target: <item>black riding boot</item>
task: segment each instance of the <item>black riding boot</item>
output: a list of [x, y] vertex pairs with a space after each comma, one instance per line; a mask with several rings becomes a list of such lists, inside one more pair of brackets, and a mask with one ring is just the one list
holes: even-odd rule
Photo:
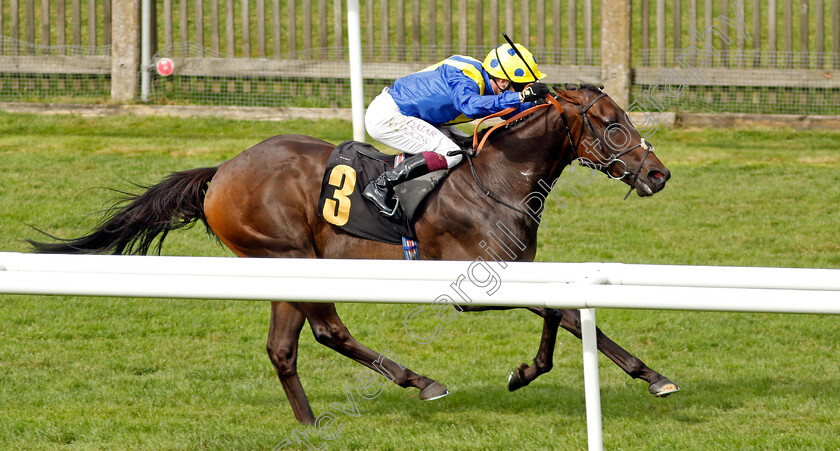
[[383, 173], [376, 179], [370, 182], [363, 192], [363, 196], [372, 201], [379, 209], [382, 214], [389, 217], [395, 215], [397, 208], [396, 202], [391, 202], [394, 186], [404, 182], [429, 173], [429, 169], [425, 160], [422, 154], [408, 156], [404, 161], [392, 169]]

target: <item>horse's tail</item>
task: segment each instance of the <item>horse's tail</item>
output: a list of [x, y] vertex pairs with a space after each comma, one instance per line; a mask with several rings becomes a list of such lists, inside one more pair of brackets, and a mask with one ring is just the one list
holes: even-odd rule
[[27, 240], [34, 247], [34, 251], [40, 253], [86, 254], [90, 253], [135, 254], [146, 255], [159, 235], [156, 250], [159, 255], [164, 238], [170, 231], [190, 226], [198, 220], [202, 220], [209, 234], [213, 234], [206, 220], [203, 204], [208, 185], [219, 167], [210, 168], [199, 168], [171, 174], [158, 184], [148, 187], [142, 186], [146, 191], [138, 195], [130, 195], [118, 201], [109, 209], [105, 219], [87, 235], [72, 239], [63, 239], [48, 235], [59, 243], [45, 243]]

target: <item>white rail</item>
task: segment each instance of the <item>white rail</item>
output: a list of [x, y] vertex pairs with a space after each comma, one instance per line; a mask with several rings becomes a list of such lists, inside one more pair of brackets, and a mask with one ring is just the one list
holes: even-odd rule
[[[840, 314], [840, 270], [826, 269], [760, 268], [696, 266], [642, 265], [607, 263], [506, 263], [504, 270], [497, 262], [276, 259], [250, 259], [207, 257], [175, 257], [88, 255], [46, 255], [0, 252], [0, 293], [23, 294], [214, 299], [274, 300], [328, 302], [431, 303], [461, 277], [460, 287], [475, 305], [501, 305], [564, 308], [613, 308]], [[604, 283], [583, 285], [574, 283], [596, 274]]]
[[712, 311], [840, 314], [840, 269], [822, 269], [646, 265], [606, 263], [506, 263], [488, 262], [277, 259], [249, 259], [206, 257], [177, 257], [77, 255], [44, 255], [0, 252], [0, 294], [18, 294], [174, 298], [306, 301], [315, 302], [431, 303], [444, 293], [457, 300], [455, 288], [462, 301], [476, 305], [569, 308], [581, 308], [589, 449], [602, 449], [602, 439], [594, 308], [658, 309]]
[[[417, 280], [330, 278], [289, 278], [274, 276], [214, 276], [109, 273], [25, 271], [0, 271], [0, 293], [14, 294], [207, 299], [228, 299], [286, 301], [431, 304], [441, 294], [453, 292], [448, 284], [440, 280]], [[584, 286], [571, 283], [544, 282], [501, 282], [497, 291], [490, 295], [466, 281], [460, 284], [474, 305], [564, 308], [609, 308], [749, 312], [840, 314], [840, 295], [837, 291], [736, 288], [629, 286], [600, 285]], [[460, 273], [453, 273], [452, 282]]]
[[[52, 255], [0, 252], [0, 271], [24, 271], [227, 276], [331, 279], [339, 275], [343, 278], [360, 279], [421, 280], [452, 281], [473, 263], [469, 261], [428, 261], [292, 259], [245, 259], [241, 258], [97, 255]], [[839, 291], [840, 287], [840, 269], [780, 268], [628, 264], [614, 263], [561, 263], [545, 262], [523, 263], [506, 263], [507, 268], [503, 269], [495, 262], [488, 263], [505, 282], [574, 282], [596, 271], [605, 272], [608, 278], [606, 284], [621, 285], [688, 287], [749, 288]]]

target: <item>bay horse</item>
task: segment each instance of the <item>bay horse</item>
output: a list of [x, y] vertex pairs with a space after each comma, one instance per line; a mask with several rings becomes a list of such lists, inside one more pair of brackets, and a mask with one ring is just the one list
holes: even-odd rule
[[[265, 140], [217, 166], [172, 173], [159, 183], [115, 206], [99, 226], [83, 237], [46, 243], [29, 240], [37, 253], [148, 253], [155, 243], [158, 254], [168, 232], [202, 221], [208, 230], [239, 257], [403, 259], [402, 247], [359, 238], [321, 220], [316, 212], [321, 181], [333, 144], [305, 135], [280, 135]], [[537, 251], [538, 219], [521, 208], [520, 200], [540, 188], [538, 184], [557, 180], [564, 168], [577, 159], [635, 189], [639, 196], [649, 196], [663, 189], [671, 174], [630, 123], [627, 114], [596, 86], [566, 86], [545, 98], [553, 107], [541, 108], [488, 136], [480, 155], [451, 170], [447, 179], [428, 196], [415, 228], [423, 259], [471, 261], [483, 253], [475, 237], [480, 235], [488, 217], [506, 224], [511, 234], [524, 246], [513, 261], [533, 261]], [[376, 371], [385, 370], [398, 386], [419, 388], [421, 400], [435, 399], [449, 394], [443, 384], [395, 363], [358, 342], [345, 327], [332, 303], [272, 302], [267, 351], [298, 421], [314, 424], [316, 420], [297, 374], [298, 337], [307, 319], [316, 341]], [[528, 308], [543, 318], [542, 339], [532, 365], [521, 364], [509, 375], [509, 390], [519, 389], [551, 369], [558, 326], [581, 338], [580, 311], [569, 309]], [[664, 397], [680, 388], [597, 330], [598, 348], [633, 378], [645, 379], [652, 394]], [[466, 306], [464, 312], [505, 308]]]

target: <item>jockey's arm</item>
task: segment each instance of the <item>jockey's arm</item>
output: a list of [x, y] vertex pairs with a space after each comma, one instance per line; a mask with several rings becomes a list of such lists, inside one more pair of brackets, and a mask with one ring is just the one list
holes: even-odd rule
[[480, 118], [500, 111], [513, 106], [519, 110], [521, 106], [527, 107], [533, 105], [521, 103], [519, 93], [512, 91], [507, 91], [497, 95], [481, 95], [479, 88], [475, 81], [465, 76], [452, 77], [446, 81], [449, 87], [449, 95], [453, 103], [459, 111], [471, 118]]

